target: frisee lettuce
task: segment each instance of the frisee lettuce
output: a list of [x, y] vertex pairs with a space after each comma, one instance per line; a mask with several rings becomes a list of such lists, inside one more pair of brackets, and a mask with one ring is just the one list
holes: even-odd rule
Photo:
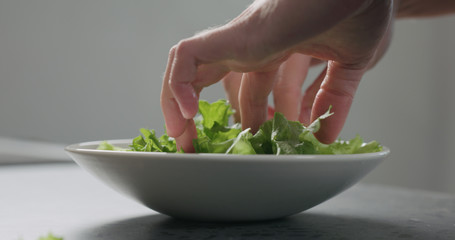
[[48, 235], [47, 236], [43, 236], [39, 237], [39, 239], [37, 240], [61, 240], [65, 239], [62, 237], [58, 237], [52, 234], [53, 233], [48, 233]]
[[[48, 233], [47, 235], [39, 237], [38, 240], [63, 240], [63, 237], [58, 237], [51, 233]], [[20, 240], [24, 240], [21, 238], [17, 239]]]
[[[44, 236], [40, 236], [37, 240], [64, 240], [64, 238], [62, 237], [58, 237], [52, 234], [53, 233], [48, 233], [48, 234]], [[19, 238], [16, 240], [24, 240], [23, 238]]]
[[[348, 141], [339, 140], [331, 144], [323, 144], [316, 139], [313, 134], [319, 130], [320, 126], [320, 120], [330, 117], [333, 113], [329, 110], [318, 118], [307, 127], [303, 126], [300, 122], [287, 120], [282, 113], [275, 113], [273, 118], [261, 125], [258, 131], [253, 135], [249, 129], [242, 130], [240, 124], [229, 125], [229, 119], [234, 112], [229, 103], [225, 100], [219, 100], [211, 104], [203, 100], [199, 100], [199, 115], [195, 118], [195, 122], [197, 131], [197, 139], [193, 139], [193, 145], [196, 153], [252, 154], [273, 154], [277, 155], [284, 154], [352, 154], [377, 152], [382, 150], [382, 146], [376, 141], [372, 141], [368, 143], [364, 143], [363, 139], [358, 135], [354, 138]], [[177, 149], [175, 140], [167, 135], [166, 133], [157, 138], [155, 131], [143, 128], [140, 129], [141, 135], [133, 139], [132, 143], [129, 148], [120, 148], [106, 142], [102, 142], [97, 149], [103, 150], [126, 151], [157, 152], [180, 153], [183, 151]]]

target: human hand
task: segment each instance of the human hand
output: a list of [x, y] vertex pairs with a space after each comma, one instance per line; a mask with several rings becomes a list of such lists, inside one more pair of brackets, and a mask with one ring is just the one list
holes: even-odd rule
[[[207, 31], [182, 41], [171, 49], [162, 88], [161, 103], [165, 119], [168, 135], [176, 138], [177, 144], [186, 152], [193, 152], [191, 140], [197, 137], [192, 117], [197, 113], [198, 95], [203, 88], [220, 80], [224, 77], [228, 80], [237, 74], [233, 72], [243, 73], [238, 88], [238, 104], [243, 128], [251, 127], [254, 132], [267, 116], [268, 96], [272, 89], [281, 87], [289, 81], [294, 82], [283, 88], [282, 97], [287, 93], [286, 89], [298, 89], [294, 86], [303, 84], [304, 75], [310, 64], [310, 56], [327, 62], [327, 66], [310, 89], [312, 97], [301, 105], [311, 110], [311, 114], [305, 113], [303, 118], [312, 120], [326, 111], [331, 104], [334, 116], [323, 121], [323, 126], [316, 136], [320, 141], [328, 143], [334, 141], [340, 132], [346, 118], [356, 90], [362, 76], [376, 55], [379, 44], [387, 31], [392, 14], [391, 0], [373, 0], [369, 1], [357, 0], [336, 1], [332, 0], [290, 0], [284, 1], [260, 0], [255, 2], [236, 18], [224, 26]], [[277, 111], [285, 111], [289, 108], [286, 100], [281, 107], [275, 106]], [[292, 69], [300, 69], [296, 74], [290, 73]], [[302, 68], [290, 67], [295, 65]]]
[[[280, 65], [277, 78], [272, 91], [273, 94], [274, 106], [268, 106], [267, 117], [269, 119], [273, 118], [275, 112], [280, 112], [289, 120], [296, 121], [300, 121], [303, 125], [307, 126], [311, 123], [310, 119], [312, 106], [314, 102], [315, 97], [326, 74], [326, 67], [306, 90], [302, 96], [301, 90], [303, 83], [307, 78], [308, 68], [325, 63], [327, 66], [327, 62], [303, 54], [295, 53]], [[223, 82], [229, 102], [236, 111], [234, 114], [234, 122], [241, 122], [241, 116], [239, 100], [240, 87], [243, 73], [234, 72], [230, 72], [223, 78]], [[369, 63], [367, 69], [373, 68], [379, 61], [383, 57], [389, 46], [392, 34], [393, 22], [390, 25], [378, 46], [375, 54]], [[244, 121], [242, 122], [245, 128], [252, 125], [248, 120], [248, 112], [244, 113]]]

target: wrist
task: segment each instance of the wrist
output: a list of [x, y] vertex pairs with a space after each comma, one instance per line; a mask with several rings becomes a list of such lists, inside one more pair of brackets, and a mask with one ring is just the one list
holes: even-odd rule
[[455, 13], [455, 0], [395, 0], [395, 5], [397, 12], [396, 17], [399, 18], [424, 17], [430, 17], [446, 15]]

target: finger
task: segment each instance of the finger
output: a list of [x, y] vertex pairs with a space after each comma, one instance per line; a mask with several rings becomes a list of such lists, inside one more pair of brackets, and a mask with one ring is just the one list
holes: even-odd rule
[[261, 124], [266, 121], [268, 110], [268, 97], [273, 87], [276, 78], [277, 70], [266, 72], [252, 72], [243, 74], [240, 89], [239, 103], [243, 129], [251, 128], [252, 134], [256, 132]]
[[196, 78], [198, 63], [192, 49], [195, 49], [193, 42], [189, 41], [183, 41], [176, 46], [173, 60], [171, 66], [169, 77], [169, 86], [179, 106], [181, 112], [184, 118], [189, 119], [193, 118], [196, 114], [198, 110], [198, 97], [192, 83]]
[[316, 95], [320, 88], [320, 86], [325, 77], [327, 71], [326, 67], [319, 75], [315, 80], [306, 90], [302, 98], [301, 103], [301, 107], [300, 111], [299, 120], [303, 125], [308, 126], [311, 122], [310, 117], [311, 119], [311, 113]]
[[184, 132], [186, 125], [186, 120], [183, 116], [171, 90], [170, 91], [169, 81], [170, 71], [175, 54], [175, 47], [170, 50], [167, 66], [163, 80], [162, 86], [161, 97], [160, 96], [161, 102], [161, 106], [164, 116], [167, 134], [172, 137], [176, 137], [180, 136]]
[[225, 66], [220, 64], [202, 64], [204, 65], [200, 65], [197, 69], [196, 77], [192, 84], [197, 96], [199, 96], [199, 94], [203, 88], [211, 85], [221, 80], [229, 73], [229, 69]]
[[229, 101], [232, 107], [235, 111], [234, 116], [234, 122], [241, 122], [240, 114], [239, 101], [239, 93], [242, 77], [242, 73], [234, 72], [230, 72], [230, 73], [226, 75], [223, 79], [223, 83], [226, 93], [227, 98]]
[[278, 71], [277, 81], [273, 88], [273, 92], [275, 111], [282, 113], [288, 120], [294, 121], [298, 120], [300, 107], [301, 91], [302, 86], [307, 75], [311, 57], [301, 54], [294, 54], [289, 57], [289, 59], [281, 65]]
[[[237, 30], [234, 26], [225, 26], [201, 33], [191, 38], [182, 41], [176, 46], [174, 59], [172, 63], [169, 80], [170, 88], [173, 93], [182, 113], [185, 118], [189, 119], [194, 117], [198, 110], [198, 93], [202, 86], [206, 86], [214, 83], [220, 80], [230, 70], [227, 63], [227, 59], [231, 59], [233, 55], [239, 51], [239, 44]], [[200, 69], [202, 65], [207, 65], [211, 67], [203, 67]], [[199, 72], [209, 73], [205, 75]]]
[[197, 133], [195, 125], [193, 119], [189, 119], [188, 121], [187, 119], [185, 126], [185, 130], [182, 134], [175, 138], [177, 147], [178, 150], [182, 150], [186, 153], [192, 153], [195, 151], [192, 143], [193, 139], [197, 138]]
[[334, 114], [330, 117], [321, 121], [321, 129], [314, 134], [322, 143], [330, 143], [335, 141], [341, 131], [351, 106], [356, 90], [365, 71], [365, 66], [360, 67], [342, 64], [338, 62], [329, 61], [327, 69], [327, 73], [315, 98], [311, 116], [311, 120], [314, 121], [319, 116], [326, 112], [330, 105], [332, 106], [332, 111]]
[[171, 67], [169, 78], [169, 82], [170, 88], [180, 108], [181, 113], [186, 119], [190, 119], [194, 117], [198, 110], [198, 94], [203, 87], [214, 83], [220, 80], [223, 76], [229, 72], [227, 67], [217, 63], [224, 59], [227, 53], [226, 50], [219, 47], [226, 44], [225, 40], [218, 35], [229, 35], [229, 31], [222, 32], [214, 30], [182, 41], [175, 47], [175, 55]]

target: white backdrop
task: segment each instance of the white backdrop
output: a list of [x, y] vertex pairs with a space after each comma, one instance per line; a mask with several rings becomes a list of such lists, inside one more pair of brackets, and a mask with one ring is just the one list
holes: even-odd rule
[[[83, 141], [134, 137], [142, 126], [162, 131], [164, 124], [159, 105], [160, 86], [169, 48], [178, 41], [208, 27], [221, 24], [240, 13], [251, 2], [246, 0], [226, 1], [201, 0], [193, 1], [146, 1], [82, 0], [78, 1], [62, 0], [0, 0], [0, 136], [55, 142], [63, 144]], [[348, 121], [341, 138], [349, 138], [358, 133], [367, 140], [376, 139], [393, 149], [391, 157], [367, 177], [364, 181], [455, 193], [455, 176], [454, 142], [455, 137], [453, 95], [455, 72], [454, 66], [455, 60], [455, 16], [428, 20], [407, 20], [398, 22], [391, 48], [379, 65], [367, 74], [359, 89]], [[225, 97], [221, 87], [217, 85], [204, 92], [202, 98], [214, 100]], [[313, 70], [311, 76], [315, 76], [317, 72]]]

